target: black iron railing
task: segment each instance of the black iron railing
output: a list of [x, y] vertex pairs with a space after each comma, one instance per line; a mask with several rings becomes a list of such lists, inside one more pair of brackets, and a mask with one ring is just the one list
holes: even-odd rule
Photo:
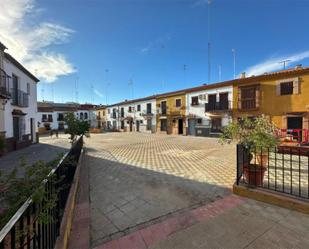
[[10, 79], [11, 77], [7, 75], [5, 71], [1, 69], [0, 70], [0, 97], [4, 98], [8, 98], [7, 99], [11, 97], [11, 95], [9, 90], [10, 84], [9, 86], [10, 82]]
[[256, 149], [249, 151], [241, 145], [237, 145], [237, 170], [236, 183], [237, 185], [242, 184], [249, 186], [263, 188], [295, 196], [302, 198], [309, 199], [309, 151], [300, 147], [293, 147], [287, 148], [283, 147]]
[[[43, 182], [46, 192], [46, 198], [49, 199], [53, 194], [57, 193], [57, 204], [53, 207], [46, 207], [44, 201], [41, 203], [35, 203], [30, 197], [13, 216], [8, 223], [4, 226], [0, 232], [0, 248], [3, 249], [28, 248], [49, 249], [54, 248], [56, 240], [59, 234], [63, 213], [68, 197], [71, 185], [73, 181], [77, 163], [83, 146], [83, 137], [80, 137], [72, 146], [69, 152], [67, 152], [57, 165], [50, 173], [50, 175], [55, 175], [50, 180], [46, 180]], [[42, 222], [37, 219], [38, 213], [43, 208], [47, 210], [44, 222]]]
[[223, 111], [230, 110], [231, 108], [231, 101], [221, 101], [219, 102], [210, 102], [205, 104], [205, 112], [219, 111]]
[[12, 101], [12, 105], [14, 105], [22, 107], [28, 107], [29, 105], [29, 95], [27, 93], [15, 88], [13, 88], [11, 89]]

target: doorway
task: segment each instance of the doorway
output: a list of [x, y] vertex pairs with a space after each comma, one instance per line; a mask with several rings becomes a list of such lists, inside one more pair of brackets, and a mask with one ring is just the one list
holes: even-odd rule
[[161, 126], [160, 124], [160, 131], [167, 131], [167, 119], [161, 119], [160, 122]]
[[16, 141], [20, 141], [20, 122], [19, 117], [13, 117], [13, 135], [16, 140]]
[[195, 131], [196, 121], [195, 119], [189, 119], [188, 122], [188, 127], [189, 125], [188, 129], [189, 135], [193, 135], [193, 136], [195, 135]]
[[136, 122], [136, 131], [139, 132], [140, 130], [140, 121], [138, 119]]
[[131, 133], [133, 129], [132, 125], [133, 127], [133, 122], [131, 121], [129, 123], [130, 131]]
[[[296, 129], [302, 130], [302, 123], [303, 118], [300, 116], [296, 117], [287, 117], [287, 129], [290, 130], [298, 130]], [[292, 140], [297, 139], [299, 143], [300, 142], [302, 141], [302, 131], [299, 132], [301, 133], [295, 132], [294, 131], [289, 134], [292, 134], [293, 138], [294, 139]]]
[[30, 127], [31, 141], [34, 142], [35, 142], [34, 137], [34, 119], [32, 118], [30, 118]]
[[178, 134], [183, 134], [183, 119], [178, 119]]

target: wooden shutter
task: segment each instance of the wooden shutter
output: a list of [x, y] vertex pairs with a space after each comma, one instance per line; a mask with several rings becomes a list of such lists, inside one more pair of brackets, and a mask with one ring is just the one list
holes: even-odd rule
[[293, 82], [293, 94], [299, 94], [300, 90], [299, 87], [300, 89], [300, 85], [299, 80], [297, 77]]
[[260, 105], [260, 88], [258, 85], [255, 89], [256, 97], [256, 107], [257, 109]]
[[242, 108], [241, 103], [241, 89], [242, 88], [238, 87], [238, 97], [237, 102], [238, 100], [238, 109], [241, 109]]

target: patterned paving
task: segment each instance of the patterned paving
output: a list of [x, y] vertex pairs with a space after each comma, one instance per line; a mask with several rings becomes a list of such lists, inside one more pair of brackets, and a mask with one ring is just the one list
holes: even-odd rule
[[193, 137], [121, 133], [97, 134], [86, 140], [86, 152], [85, 163], [89, 166], [90, 200], [91, 246], [94, 247], [123, 236], [148, 226], [162, 221], [173, 215], [214, 202], [231, 194], [231, 188], [235, 178], [235, 146], [222, 146], [214, 139]]

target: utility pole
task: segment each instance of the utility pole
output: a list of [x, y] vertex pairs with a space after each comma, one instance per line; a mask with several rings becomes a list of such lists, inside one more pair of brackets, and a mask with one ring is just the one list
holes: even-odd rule
[[235, 80], [236, 78], [236, 49], [234, 48], [232, 48], [233, 60], [233, 76]]
[[281, 61], [280, 60], [279, 64], [283, 64], [283, 70], [287, 69], [286, 68], [286, 64], [287, 66], [288, 62], [292, 61], [288, 59], [285, 60]]
[[213, 1], [209, 0], [208, 1], [208, 84], [210, 84], [211, 78], [211, 50], [210, 52], [211, 48], [211, 44], [210, 40], [211, 42], [210, 35], [210, 10], [211, 2]]

